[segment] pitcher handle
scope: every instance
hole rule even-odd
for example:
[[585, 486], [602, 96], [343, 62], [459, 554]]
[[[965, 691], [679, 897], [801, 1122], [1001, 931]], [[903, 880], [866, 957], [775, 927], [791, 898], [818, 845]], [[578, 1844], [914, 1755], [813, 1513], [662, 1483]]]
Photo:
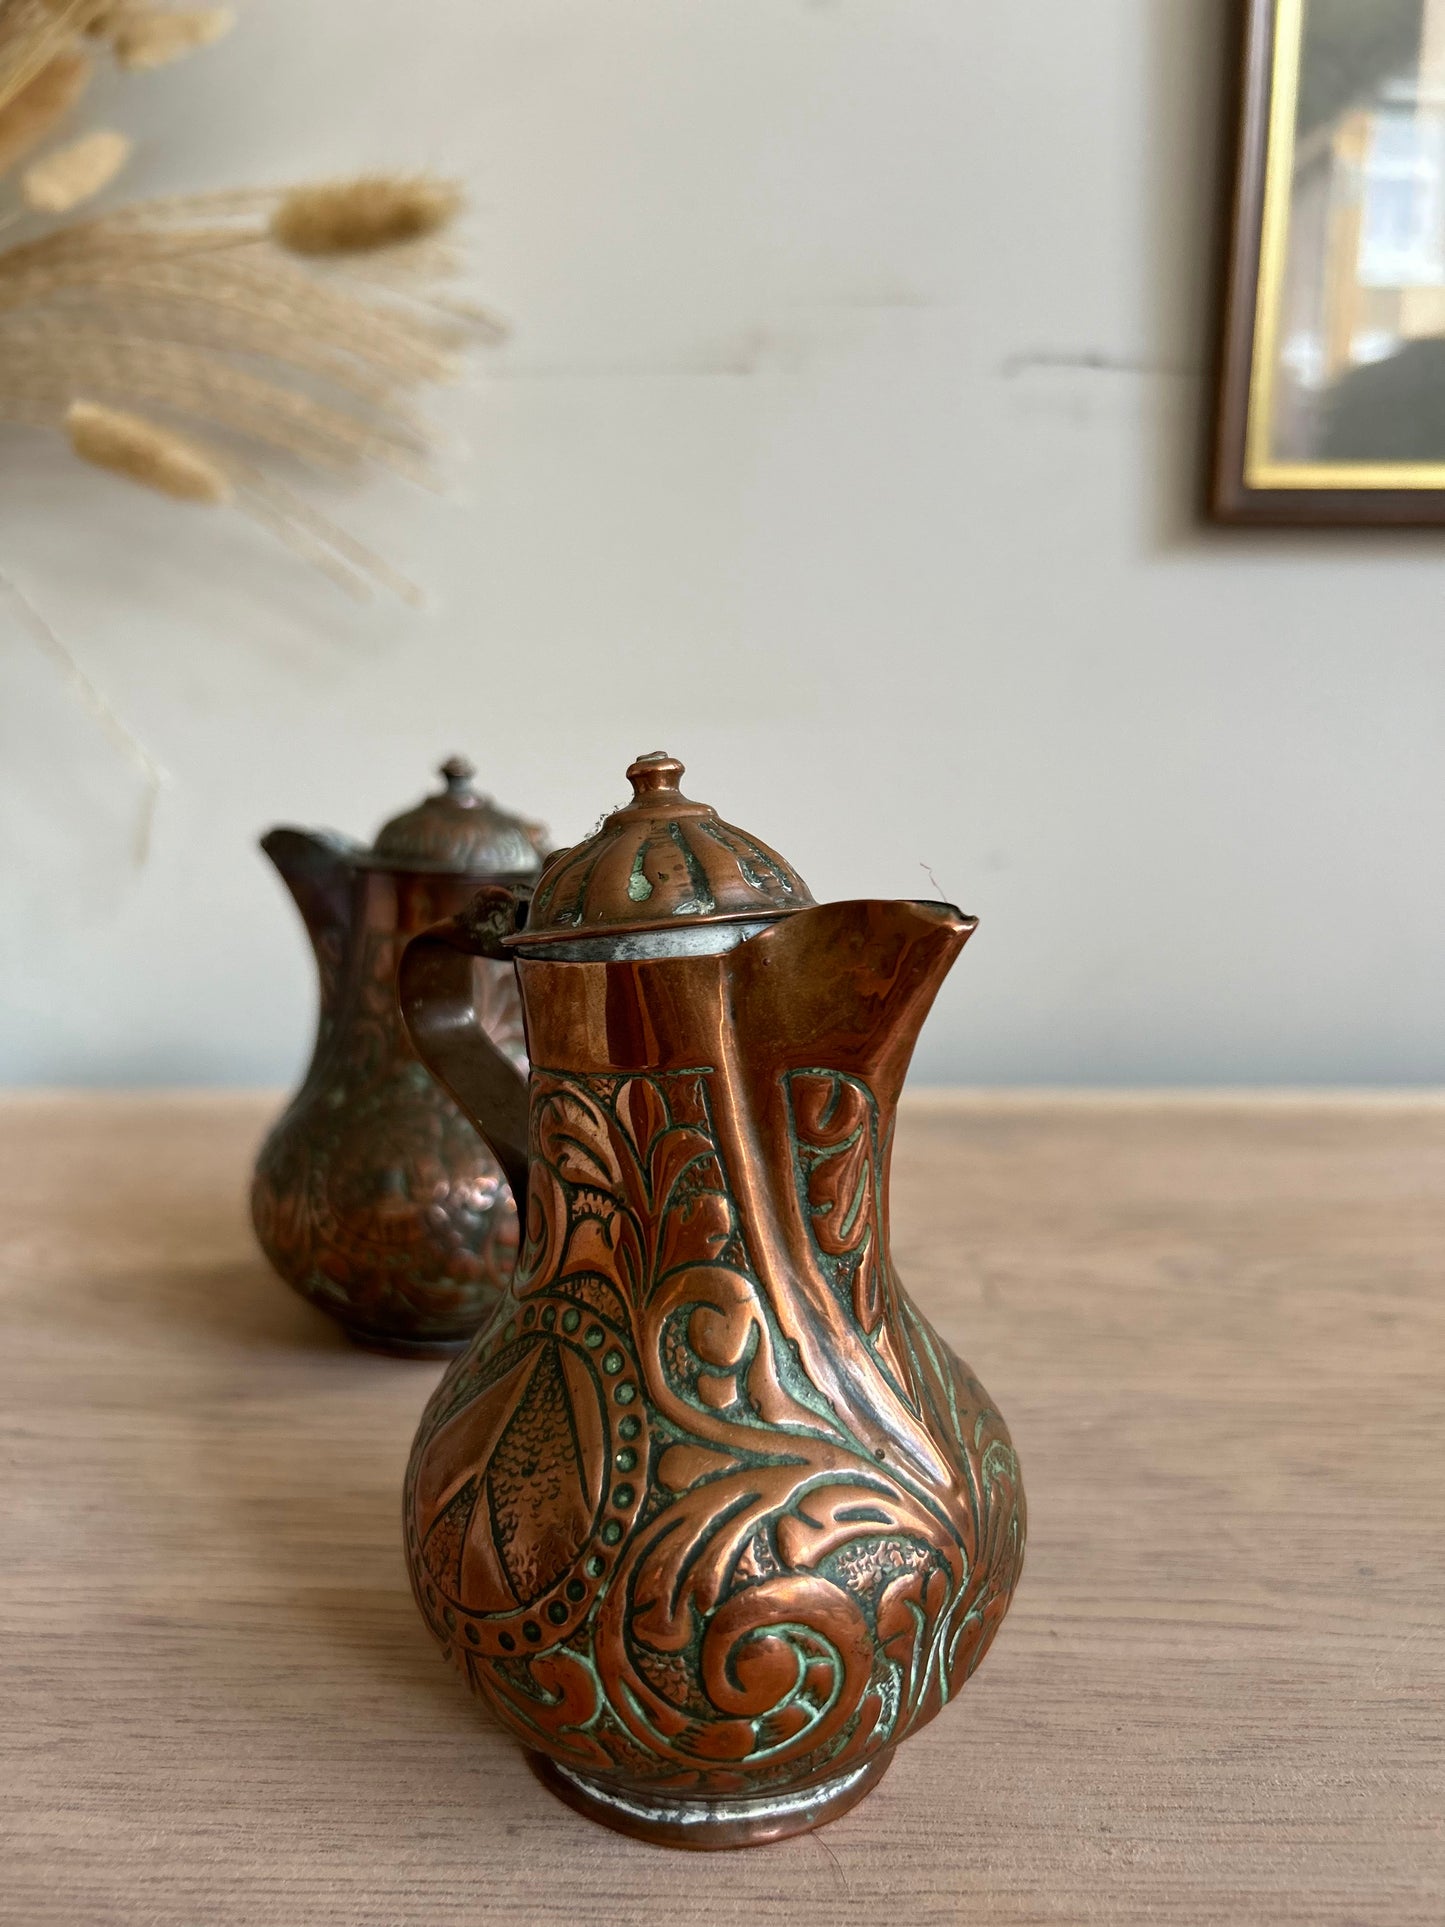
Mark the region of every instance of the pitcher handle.
[[460, 1106], [491, 1149], [511, 1189], [520, 1218], [525, 1224], [528, 1175], [528, 1079], [489, 1038], [477, 1010], [473, 958], [512, 963], [500, 940], [518, 926], [519, 898], [505, 887], [488, 886], [480, 890], [464, 912], [417, 935], [405, 946], [398, 973], [398, 993], [403, 1019], [420, 1059]]

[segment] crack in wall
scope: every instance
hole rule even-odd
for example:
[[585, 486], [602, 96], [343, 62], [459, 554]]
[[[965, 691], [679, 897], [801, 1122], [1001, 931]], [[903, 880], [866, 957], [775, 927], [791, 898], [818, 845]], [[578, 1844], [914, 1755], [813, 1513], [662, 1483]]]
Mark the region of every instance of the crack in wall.
[[1203, 379], [1206, 371], [1199, 365], [1136, 355], [1116, 354], [1101, 350], [1019, 351], [999, 363], [997, 371], [1004, 379], [1015, 379], [1024, 374], [1038, 372], [1076, 372], [1181, 379]]

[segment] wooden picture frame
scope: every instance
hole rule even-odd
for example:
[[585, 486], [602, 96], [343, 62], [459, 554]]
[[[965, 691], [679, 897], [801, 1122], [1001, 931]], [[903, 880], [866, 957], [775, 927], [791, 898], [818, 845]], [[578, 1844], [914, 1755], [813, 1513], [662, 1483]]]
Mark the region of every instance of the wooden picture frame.
[[1238, 133], [1210, 507], [1215, 518], [1228, 523], [1285, 526], [1445, 525], [1445, 0], [1242, 0]]

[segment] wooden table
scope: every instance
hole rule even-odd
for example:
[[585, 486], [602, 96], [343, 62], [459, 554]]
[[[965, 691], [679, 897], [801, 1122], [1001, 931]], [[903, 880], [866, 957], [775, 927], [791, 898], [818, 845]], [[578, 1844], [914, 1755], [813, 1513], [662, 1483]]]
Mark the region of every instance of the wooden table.
[[549, 1798], [436, 1655], [410, 1602], [400, 1554], [398, 1488], [411, 1429], [438, 1368], [362, 1355], [269, 1276], [252, 1247], [243, 1202], [249, 1159], [271, 1104], [252, 1096], [14, 1098], [0, 1106], [0, 1700], [0, 1920], [22, 1927], [324, 1927], [328, 1923], [753, 1923], [1291, 1922], [1316, 1927], [1437, 1927], [1445, 1917], [1445, 1101], [921, 1099], [906, 1113], [897, 1159], [894, 1251], [916, 1297], [983, 1376], [1015, 1430], [1031, 1501], [1030, 1557], [1013, 1615], [962, 1702], [906, 1747], [880, 1790], [828, 1831], [753, 1853], [706, 1858], [647, 1848], [592, 1826]]

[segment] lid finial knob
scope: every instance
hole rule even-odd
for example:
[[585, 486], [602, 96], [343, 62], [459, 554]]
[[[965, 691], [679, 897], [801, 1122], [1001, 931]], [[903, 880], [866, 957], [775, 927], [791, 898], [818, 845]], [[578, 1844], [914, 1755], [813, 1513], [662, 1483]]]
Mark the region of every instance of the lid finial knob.
[[475, 766], [463, 756], [453, 754], [439, 768], [438, 773], [444, 780], [449, 791], [455, 793], [466, 788], [476, 774]]
[[627, 776], [633, 787], [635, 799], [663, 792], [678, 792], [686, 766], [663, 750], [641, 754], [628, 769]]

